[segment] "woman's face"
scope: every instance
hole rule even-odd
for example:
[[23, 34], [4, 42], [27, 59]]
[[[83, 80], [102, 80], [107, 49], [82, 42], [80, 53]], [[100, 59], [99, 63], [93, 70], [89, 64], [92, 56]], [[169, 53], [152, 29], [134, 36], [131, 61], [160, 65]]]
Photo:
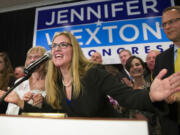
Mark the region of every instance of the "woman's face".
[[144, 72], [144, 70], [143, 66], [139, 60], [135, 58], [135, 59], [132, 60], [130, 70], [130, 75], [134, 78], [143, 76]]
[[42, 54], [37, 52], [32, 52], [28, 54], [26, 63], [27, 67], [29, 65], [41, 57], [42, 57]]
[[0, 71], [1, 73], [4, 69], [5, 65], [5, 63], [2, 57], [0, 57]]
[[[36, 51], [32, 51], [32, 52], [28, 54], [26, 62], [26, 66], [28, 66], [29, 65], [43, 56], [41, 52]], [[42, 70], [44, 66], [44, 64], [43, 64], [38, 68], [37, 67], [36, 72], [38, 72]]]
[[65, 35], [61, 35], [57, 37], [56, 37], [53, 42], [53, 46], [54, 46], [52, 49], [52, 57], [53, 63], [54, 63], [56, 67], [65, 68], [69, 68], [71, 64], [72, 58], [72, 46], [70, 41], [69, 38], [68, 39]]

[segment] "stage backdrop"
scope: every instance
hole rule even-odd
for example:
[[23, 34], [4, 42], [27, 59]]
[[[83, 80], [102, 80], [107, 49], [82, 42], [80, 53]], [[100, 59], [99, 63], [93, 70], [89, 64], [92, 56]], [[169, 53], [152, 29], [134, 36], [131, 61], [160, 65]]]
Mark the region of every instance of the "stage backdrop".
[[167, 38], [163, 31], [161, 27], [161, 17], [163, 9], [174, 4], [173, 0], [124, 0], [108, 1], [102, 0], [104, 1], [88, 1], [52, 6], [37, 8], [36, 13], [34, 32], [33, 46], [39, 45], [44, 46], [49, 50], [48, 44], [51, 44], [52, 39], [55, 33], [67, 30], [71, 32], [77, 38], [84, 53], [87, 58], [90, 57], [92, 52], [97, 51], [101, 53], [103, 57], [104, 64], [116, 64], [120, 63], [119, 59], [118, 54], [121, 49], [127, 49], [131, 51], [133, 55], [139, 55], [144, 61], [146, 56], [146, 55], [150, 50], [154, 49], [158, 50], [162, 52], [171, 46], [172, 44]]

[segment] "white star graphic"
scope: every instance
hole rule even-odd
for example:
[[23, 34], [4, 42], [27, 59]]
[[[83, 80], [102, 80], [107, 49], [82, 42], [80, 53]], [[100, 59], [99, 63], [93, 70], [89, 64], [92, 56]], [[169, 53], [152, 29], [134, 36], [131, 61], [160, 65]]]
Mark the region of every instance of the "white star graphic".
[[96, 23], [97, 26], [101, 26], [102, 24], [102, 23], [99, 19]]

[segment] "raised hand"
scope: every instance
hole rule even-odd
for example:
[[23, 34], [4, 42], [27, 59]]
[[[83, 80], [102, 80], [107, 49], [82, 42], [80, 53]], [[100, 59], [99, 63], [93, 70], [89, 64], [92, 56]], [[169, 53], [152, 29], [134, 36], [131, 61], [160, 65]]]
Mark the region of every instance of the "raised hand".
[[180, 91], [180, 72], [175, 73], [168, 77], [164, 79], [162, 79], [163, 77], [167, 72], [167, 70], [166, 69], [162, 69], [160, 72], [153, 81], [151, 86], [150, 89], [150, 93], [149, 93], [151, 101], [153, 102], [156, 101], [161, 101], [166, 99], [174, 93], [178, 91]]

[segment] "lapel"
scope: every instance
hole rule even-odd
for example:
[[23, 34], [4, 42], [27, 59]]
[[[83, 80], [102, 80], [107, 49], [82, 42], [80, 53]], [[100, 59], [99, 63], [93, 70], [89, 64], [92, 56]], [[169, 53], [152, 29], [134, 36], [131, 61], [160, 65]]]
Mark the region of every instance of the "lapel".
[[[167, 76], [168, 76], [174, 73], [174, 46], [170, 48], [167, 54], [167, 56], [168, 57], [164, 58], [165, 64], [167, 64], [168, 71]], [[168, 59], [169, 59], [169, 60], [168, 61]]]

